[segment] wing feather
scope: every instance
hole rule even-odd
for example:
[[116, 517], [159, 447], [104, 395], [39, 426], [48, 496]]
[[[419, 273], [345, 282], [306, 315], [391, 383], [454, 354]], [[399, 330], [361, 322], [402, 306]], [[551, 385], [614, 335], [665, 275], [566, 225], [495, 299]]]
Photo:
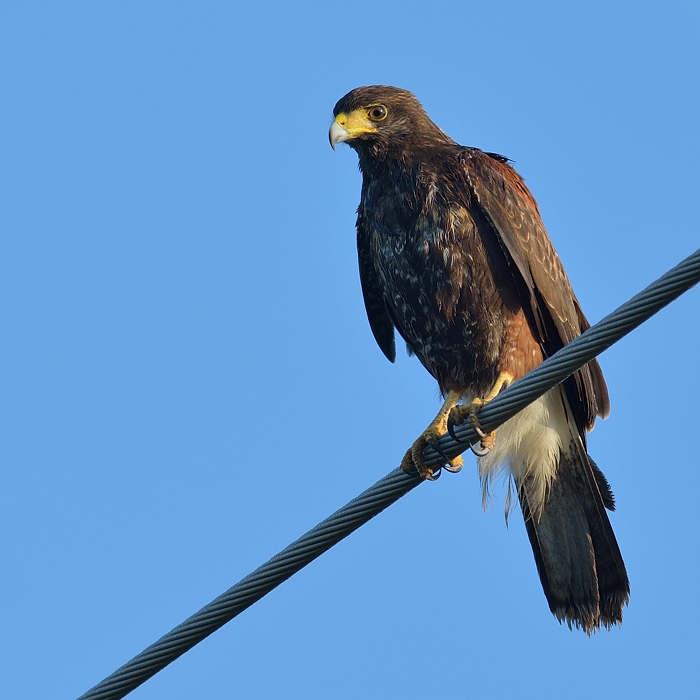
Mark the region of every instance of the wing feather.
[[357, 242], [360, 279], [364, 302], [371, 330], [377, 343], [385, 356], [393, 363], [396, 357], [394, 326], [382, 296], [372, 261], [368, 235], [360, 216], [357, 223]]
[[[535, 201], [522, 179], [503, 157], [485, 153], [477, 149], [465, 148], [461, 157], [468, 186], [477, 205], [498, 237], [505, 254], [522, 279], [529, 298], [523, 301], [529, 306], [541, 344], [548, 356], [581, 334], [589, 325], [583, 313], [561, 262], [548, 236]], [[575, 374], [567, 383], [567, 393], [572, 404], [578, 407], [577, 422], [589, 430], [598, 414], [604, 418], [610, 408], [607, 391], [599, 364], [595, 360]]]

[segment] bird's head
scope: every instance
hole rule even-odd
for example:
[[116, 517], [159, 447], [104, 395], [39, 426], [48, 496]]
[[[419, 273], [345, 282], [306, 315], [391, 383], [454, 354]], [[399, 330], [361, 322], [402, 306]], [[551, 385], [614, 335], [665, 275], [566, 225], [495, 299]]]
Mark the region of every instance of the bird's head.
[[423, 147], [455, 143], [432, 122], [415, 96], [409, 91], [393, 87], [376, 85], [356, 88], [339, 100], [334, 109], [334, 119], [329, 132], [330, 145], [334, 148], [337, 144], [345, 142], [359, 153], [361, 162], [364, 156], [383, 159], [389, 157], [401, 158], [404, 153]]

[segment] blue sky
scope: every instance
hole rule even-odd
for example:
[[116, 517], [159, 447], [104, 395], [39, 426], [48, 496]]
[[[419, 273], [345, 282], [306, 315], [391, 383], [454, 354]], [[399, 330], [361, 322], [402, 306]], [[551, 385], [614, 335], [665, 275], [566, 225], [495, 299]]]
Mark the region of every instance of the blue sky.
[[[457, 141], [510, 156], [530, 185], [589, 319], [598, 320], [697, 248], [699, 9], [688, 2], [374, 3], [343, 4], [199, 2], [5, 3], [0, 11], [0, 229], [0, 293], [3, 322], [0, 523], [3, 689], [12, 698], [77, 697], [391, 469], [440, 406], [434, 383], [415, 359], [401, 354], [392, 367], [374, 344], [362, 306], [354, 244], [354, 214], [361, 182], [352, 151], [328, 147], [327, 131], [335, 101], [358, 84], [388, 83], [414, 90], [436, 122]], [[688, 697], [696, 691], [698, 552], [697, 357], [700, 291], [693, 290], [601, 357], [612, 397], [612, 416], [591, 435], [590, 451], [613, 485], [619, 509], [611, 518], [630, 572], [632, 597], [622, 628], [590, 638], [560, 626], [548, 612], [519, 513], [505, 527], [501, 494], [484, 514], [472, 457], [463, 472], [420, 487], [133, 693], [134, 698], [563, 697]]]

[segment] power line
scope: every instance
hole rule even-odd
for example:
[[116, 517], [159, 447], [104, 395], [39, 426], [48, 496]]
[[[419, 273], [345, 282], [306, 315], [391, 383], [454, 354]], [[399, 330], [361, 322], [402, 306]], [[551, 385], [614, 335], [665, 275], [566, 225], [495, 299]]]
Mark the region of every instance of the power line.
[[[146, 649], [82, 696], [78, 700], [111, 700], [123, 697], [222, 626], [330, 548], [422, 482], [421, 478], [396, 469], [297, 540], [231, 588]], [[479, 416], [482, 427], [488, 431], [495, 428], [623, 337], [700, 280], [700, 249], [503, 392], [481, 410]], [[478, 438], [471, 425], [463, 424], [455, 429], [459, 442], [446, 435], [439, 439], [440, 452], [452, 457], [463, 451], [468, 443], [476, 442]], [[427, 447], [424, 454], [427, 464], [437, 470], [444, 461], [444, 457], [431, 447]]]
[[[698, 250], [571, 342], [521, 379], [503, 391], [491, 402], [485, 405], [479, 412], [479, 421], [483, 430], [487, 432], [496, 428], [626, 335], [700, 281], [700, 250]], [[465, 450], [464, 442], [473, 443], [478, 439], [468, 422], [454, 428], [460, 442], [456, 442], [447, 434], [438, 441], [439, 450], [451, 458]], [[428, 465], [432, 467], [439, 466], [445, 459], [429, 445], [423, 454]]]

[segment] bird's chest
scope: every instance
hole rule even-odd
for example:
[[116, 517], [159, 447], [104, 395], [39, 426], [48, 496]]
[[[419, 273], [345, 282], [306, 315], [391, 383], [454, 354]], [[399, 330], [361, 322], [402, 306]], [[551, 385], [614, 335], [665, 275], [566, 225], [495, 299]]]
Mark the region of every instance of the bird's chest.
[[457, 309], [461, 307], [462, 317], [470, 312], [470, 301], [475, 295], [468, 289], [483, 285], [482, 277], [488, 273], [488, 263], [479, 235], [467, 209], [449, 201], [433, 187], [425, 187], [418, 195], [413, 188], [408, 195], [402, 188], [383, 187], [368, 191], [360, 206], [360, 220], [369, 237], [371, 259], [385, 302], [397, 321], [409, 321], [419, 316], [427, 328], [432, 324], [463, 323], [465, 318], [457, 319]]
[[396, 223], [397, 216], [384, 216], [376, 219], [371, 229], [370, 249], [376, 274], [385, 302], [402, 327], [410, 328], [410, 322], [419, 316], [427, 330], [431, 325], [442, 324], [453, 316], [452, 312], [458, 300], [463, 283], [468, 282], [469, 270], [463, 269], [459, 280], [457, 275], [454, 243], [450, 241], [442, 223], [428, 222], [422, 217], [415, 218], [407, 227]]
[[467, 242], [470, 227], [458, 214], [456, 209], [437, 196], [435, 187], [412, 188], [377, 185], [367, 188], [360, 207], [360, 220], [370, 236], [370, 249], [376, 272], [385, 293], [393, 299], [401, 289], [414, 291], [424, 290], [423, 294], [432, 294], [447, 283], [452, 275], [452, 269], [457, 261], [454, 256]]
[[475, 224], [466, 208], [449, 202], [430, 191], [418, 202], [409, 200], [398, 193], [384, 190], [361, 205], [360, 216], [369, 234], [372, 260], [378, 285], [394, 324], [411, 349], [445, 389], [454, 383], [470, 386], [490, 379], [500, 344], [500, 330], [503, 326], [502, 305], [491, 271], [488, 255]]

